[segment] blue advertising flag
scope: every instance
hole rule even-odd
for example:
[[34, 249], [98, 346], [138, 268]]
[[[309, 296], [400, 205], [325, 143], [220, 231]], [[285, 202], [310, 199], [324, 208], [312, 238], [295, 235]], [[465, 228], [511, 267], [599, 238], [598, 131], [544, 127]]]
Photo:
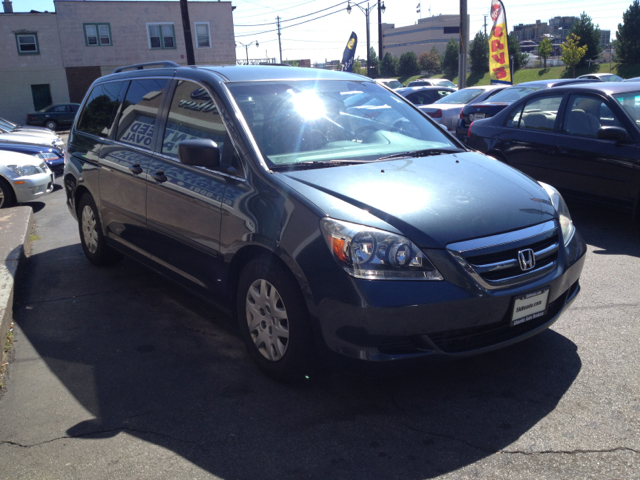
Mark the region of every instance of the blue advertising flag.
[[352, 70], [355, 56], [355, 52], [357, 45], [357, 36], [355, 32], [352, 32], [345, 49], [343, 54], [342, 63], [342, 71], [351, 72]]

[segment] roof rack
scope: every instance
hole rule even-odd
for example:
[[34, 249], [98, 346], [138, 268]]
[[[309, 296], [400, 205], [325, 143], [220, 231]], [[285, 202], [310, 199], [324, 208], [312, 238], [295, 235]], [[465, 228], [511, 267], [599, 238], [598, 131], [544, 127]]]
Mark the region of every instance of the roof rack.
[[161, 62], [155, 62], [135, 64], [117, 68], [111, 73], [118, 73], [130, 69], [134, 69], [141, 70], [148, 66], [161, 66], [165, 68], [171, 68], [180, 67], [180, 65], [174, 62], [170, 61], [165, 61]]

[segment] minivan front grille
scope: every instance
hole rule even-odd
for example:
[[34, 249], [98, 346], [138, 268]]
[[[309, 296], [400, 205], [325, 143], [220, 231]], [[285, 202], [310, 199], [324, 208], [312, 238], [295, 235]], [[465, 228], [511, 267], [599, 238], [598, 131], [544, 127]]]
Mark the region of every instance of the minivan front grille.
[[495, 289], [515, 286], [537, 278], [550, 272], [557, 267], [560, 244], [559, 230], [555, 221], [549, 221], [542, 224], [516, 231], [447, 245], [447, 250], [478, 283], [488, 289]]

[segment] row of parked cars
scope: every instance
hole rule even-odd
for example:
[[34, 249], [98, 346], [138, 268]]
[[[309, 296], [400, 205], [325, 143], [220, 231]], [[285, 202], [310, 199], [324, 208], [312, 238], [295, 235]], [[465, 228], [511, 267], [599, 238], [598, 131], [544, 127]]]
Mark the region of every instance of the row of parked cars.
[[0, 209], [10, 207], [18, 203], [34, 201], [52, 191], [56, 174], [61, 174], [64, 167], [64, 160], [65, 146], [60, 136], [49, 128], [29, 125], [19, 125], [0, 117]]
[[589, 74], [573, 79], [545, 80], [521, 83], [515, 86], [501, 85], [476, 86], [458, 90], [435, 85], [398, 88], [396, 92], [404, 96], [466, 145], [510, 165], [535, 178], [553, 185], [565, 194], [591, 202], [612, 206], [632, 212], [636, 217], [640, 216], [640, 137], [638, 129], [640, 114], [640, 85], [637, 78], [625, 80], [613, 74]]

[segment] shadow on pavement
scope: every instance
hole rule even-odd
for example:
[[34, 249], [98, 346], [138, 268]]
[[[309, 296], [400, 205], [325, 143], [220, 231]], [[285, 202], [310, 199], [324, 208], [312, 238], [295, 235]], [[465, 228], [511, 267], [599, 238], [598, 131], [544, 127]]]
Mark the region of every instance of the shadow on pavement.
[[92, 441], [125, 432], [172, 451], [213, 474], [225, 478], [269, 479], [300, 478], [425, 478], [456, 470], [507, 447], [552, 411], [582, 369], [576, 345], [552, 329], [508, 349], [462, 361], [437, 365], [426, 362], [408, 365], [399, 363], [381, 374], [359, 370], [359, 374], [333, 370], [312, 376], [305, 383], [291, 386], [276, 384], [260, 374], [249, 359], [230, 319], [212, 307], [128, 259], [107, 270], [93, 267], [84, 258], [79, 244], [34, 255], [28, 264], [28, 275], [15, 312], [16, 322], [60, 381], [95, 418], [68, 427], [67, 435]]
[[640, 257], [640, 221], [635, 222], [629, 212], [622, 212], [615, 209], [594, 206], [568, 198], [567, 202], [575, 225], [588, 244], [597, 247], [592, 253], [600, 255], [628, 255]]

